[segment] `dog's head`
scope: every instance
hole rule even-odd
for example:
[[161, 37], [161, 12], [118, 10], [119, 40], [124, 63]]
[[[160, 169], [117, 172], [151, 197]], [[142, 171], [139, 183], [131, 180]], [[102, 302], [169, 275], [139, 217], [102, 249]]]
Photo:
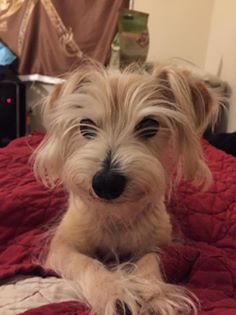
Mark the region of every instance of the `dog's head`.
[[47, 100], [43, 108], [43, 118], [47, 133], [46, 137], [36, 151], [34, 169], [37, 176], [46, 186], [52, 186], [61, 181], [67, 190], [74, 195], [111, 208], [116, 204], [135, 202], [146, 199], [161, 198], [165, 195], [170, 178], [182, 176], [186, 179], [201, 182], [209, 181], [210, 175], [209, 171], [203, 159], [201, 147], [199, 140], [203, 132], [210, 122], [215, 121], [218, 110], [217, 100], [213, 94], [203, 83], [186, 72], [171, 66], [157, 66], [151, 74], [141, 70], [125, 70], [121, 72], [115, 72], [96, 66], [86, 66], [70, 75], [64, 83], [56, 87]]

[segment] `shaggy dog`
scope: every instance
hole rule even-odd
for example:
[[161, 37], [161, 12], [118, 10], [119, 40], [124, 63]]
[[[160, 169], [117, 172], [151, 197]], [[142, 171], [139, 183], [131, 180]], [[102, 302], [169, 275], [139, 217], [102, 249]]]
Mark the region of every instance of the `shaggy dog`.
[[[111, 71], [97, 65], [87, 65], [68, 76], [64, 83], [56, 87], [47, 100], [43, 108], [43, 118], [47, 131], [47, 135], [34, 154], [34, 170], [37, 177], [49, 188], [61, 183], [69, 193], [68, 209], [56, 230], [51, 242], [46, 264], [64, 278], [71, 280], [77, 285], [77, 289], [94, 312], [100, 315], [113, 315], [119, 312], [130, 312], [134, 315], [139, 314], [152, 314], [169, 315], [197, 313], [197, 309], [191, 295], [182, 287], [165, 282], [160, 269], [159, 250], [172, 242], [172, 226], [165, 204], [173, 186], [181, 177], [202, 187], [210, 182], [211, 176], [207, 166], [204, 161], [199, 140], [209, 123], [216, 120], [219, 102], [213, 93], [205, 86], [203, 82], [185, 71], [172, 66], [162, 65], [157, 66], [149, 73], [142, 69], [131, 68], [120, 71]], [[124, 257], [128, 262], [122, 263]]]

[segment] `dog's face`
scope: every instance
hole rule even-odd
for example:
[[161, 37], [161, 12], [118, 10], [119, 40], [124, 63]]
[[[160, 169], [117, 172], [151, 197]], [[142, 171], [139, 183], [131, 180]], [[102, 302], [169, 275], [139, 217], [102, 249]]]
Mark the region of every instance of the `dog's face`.
[[118, 204], [136, 203], [146, 200], [153, 200], [164, 197], [171, 176], [175, 173], [183, 175], [188, 180], [209, 178], [209, 172], [203, 160], [199, 138], [204, 129], [217, 113], [217, 106], [212, 94], [203, 84], [183, 71], [169, 67], [158, 67], [150, 74], [143, 71], [132, 71], [114, 72], [97, 67], [84, 67], [71, 75], [65, 83], [55, 88], [44, 106], [44, 121], [47, 131], [47, 136], [36, 152], [35, 159], [35, 171], [39, 178], [47, 185], [54, 185], [58, 180], [63, 183], [67, 190], [75, 196], [79, 196], [86, 201], [99, 204], [110, 209]]

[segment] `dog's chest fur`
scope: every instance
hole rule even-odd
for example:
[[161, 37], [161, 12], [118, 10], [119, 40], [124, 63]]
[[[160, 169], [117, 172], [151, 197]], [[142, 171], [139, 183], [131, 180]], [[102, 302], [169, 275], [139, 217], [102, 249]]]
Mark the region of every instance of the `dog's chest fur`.
[[168, 214], [165, 211], [157, 209], [152, 210], [141, 214], [137, 217], [135, 221], [130, 224], [125, 225], [125, 224], [118, 222], [116, 226], [114, 222], [109, 226], [109, 222], [107, 227], [101, 226], [99, 233], [100, 237], [100, 244], [98, 244], [99, 248], [103, 251], [107, 248], [107, 251], [112, 251], [121, 256], [141, 256], [148, 252], [156, 250], [158, 246], [162, 246], [168, 244], [166, 243], [171, 242], [171, 226]]
[[121, 257], [138, 257], [143, 255], [147, 252], [158, 250], [158, 248], [171, 242], [172, 229], [169, 216], [166, 211], [164, 204], [160, 204], [137, 215], [134, 220], [125, 222], [121, 220], [112, 218], [108, 216], [104, 219], [100, 220], [96, 213], [87, 213], [78, 208], [74, 207], [69, 210], [62, 221], [61, 225], [68, 238], [75, 244], [76, 242], [79, 251], [92, 256], [102, 256], [109, 259], [114, 256]]

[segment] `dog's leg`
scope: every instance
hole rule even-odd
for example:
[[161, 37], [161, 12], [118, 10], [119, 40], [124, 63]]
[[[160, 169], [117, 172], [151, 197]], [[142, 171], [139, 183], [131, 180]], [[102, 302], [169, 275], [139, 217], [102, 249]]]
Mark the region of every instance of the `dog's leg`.
[[100, 315], [117, 315], [122, 309], [124, 314], [126, 313], [125, 308], [131, 311], [132, 315], [137, 315], [139, 312], [139, 296], [134, 293], [131, 287], [127, 284], [128, 278], [122, 277], [122, 273], [108, 270], [102, 263], [97, 260], [78, 252], [76, 248], [64, 243], [58, 239], [54, 239], [47, 260], [46, 265], [56, 271], [60, 275], [66, 279], [73, 281], [80, 297], [82, 295], [83, 299], [91, 308], [93, 313]]
[[191, 314], [197, 314], [197, 308], [191, 297], [191, 294], [185, 289], [179, 286], [170, 284], [164, 282], [162, 274], [160, 268], [160, 263], [158, 255], [153, 253], [150, 253], [141, 258], [137, 263], [134, 271], [134, 275], [140, 280], [138, 281], [143, 281], [144, 287], [141, 293], [143, 300], [143, 310], [145, 314], [145, 312], [164, 315]]

